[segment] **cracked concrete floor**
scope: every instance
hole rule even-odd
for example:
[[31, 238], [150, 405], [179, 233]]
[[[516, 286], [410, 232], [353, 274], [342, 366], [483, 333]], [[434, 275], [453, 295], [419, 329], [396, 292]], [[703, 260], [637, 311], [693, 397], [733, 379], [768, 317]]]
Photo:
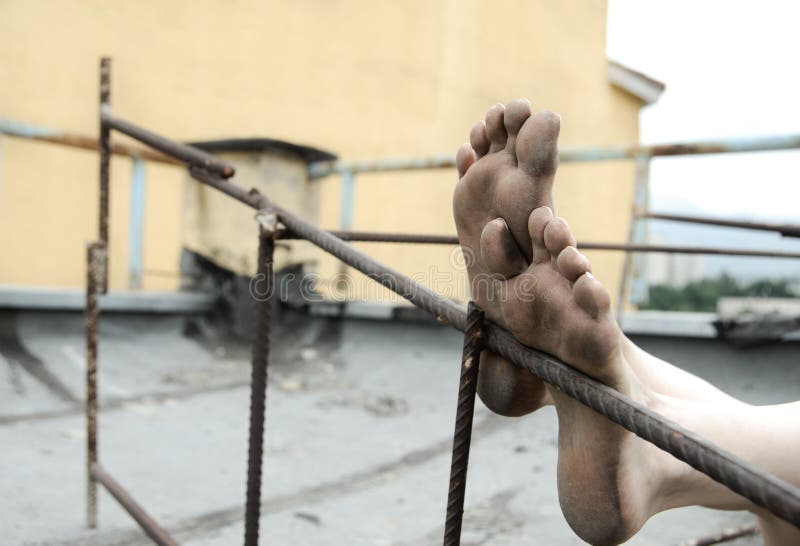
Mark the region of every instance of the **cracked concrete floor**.
[[[286, 317], [277, 333], [270, 371], [263, 493], [262, 544], [419, 546], [441, 544], [461, 343], [460, 334], [443, 327], [425, 324]], [[100, 461], [181, 544], [211, 546], [242, 543], [248, 405], [249, 348], [185, 337], [181, 317], [107, 315], [101, 322], [100, 369]], [[98, 530], [84, 530], [85, 436], [82, 412], [84, 352], [82, 315], [71, 313], [3, 313], [0, 341], [0, 462], [2, 545], [144, 545], [150, 542], [116, 503], [101, 489]], [[580, 545], [560, 514], [555, 488], [556, 422], [551, 408], [517, 420], [496, 417], [478, 402], [470, 466], [463, 536], [464, 545]], [[796, 346], [767, 347], [742, 354], [713, 342], [654, 339], [640, 340], [646, 346], [754, 401], [800, 399]], [[752, 522], [750, 515], [691, 508], [658, 515], [629, 545], [670, 545], [728, 527]], [[765, 353], [770, 364], [748, 364]], [[737, 545], [758, 544], [756, 539], [743, 539]]]

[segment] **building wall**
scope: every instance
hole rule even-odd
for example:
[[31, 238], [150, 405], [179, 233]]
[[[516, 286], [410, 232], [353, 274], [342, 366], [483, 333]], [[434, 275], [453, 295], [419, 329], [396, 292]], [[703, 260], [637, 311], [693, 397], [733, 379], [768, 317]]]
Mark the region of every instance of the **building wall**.
[[[97, 66], [100, 55], [113, 56], [112, 108], [121, 116], [178, 139], [193, 140], [263, 136], [316, 146], [348, 159], [453, 152], [491, 104], [521, 96], [562, 115], [562, 146], [637, 142], [639, 100], [608, 85], [605, 69], [605, 2], [601, 0], [510, 0], [502, 2], [447, 0], [384, 2], [310, 0], [289, 2], [185, 0], [136, 2], [5, 0], [0, 3], [0, 116], [84, 133], [97, 134]], [[96, 235], [97, 154], [7, 138], [1, 140], [0, 187], [0, 283], [40, 286], [81, 286], [84, 276], [84, 243]], [[355, 229], [454, 233], [450, 199], [457, 175], [449, 171], [362, 175], [357, 178]], [[623, 162], [562, 166], [556, 187], [557, 211], [567, 218], [581, 240], [624, 241], [629, 220], [634, 166]], [[181, 222], [181, 169], [149, 163], [147, 170], [144, 289], [176, 288]], [[112, 166], [111, 289], [126, 287], [129, 159], [115, 158]], [[366, 244], [362, 247], [408, 274], [432, 272], [453, 278], [453, 249]], [[339, 180], [333, 177], [321, 181], [322, 225], [337, 228], [339, 213]], [[622, 254], [592, 252], [595, 273], [615, 293], [619, 282]], [[336, 263], [326, 259], [319, 264], [324, 277], [336, 271]]]

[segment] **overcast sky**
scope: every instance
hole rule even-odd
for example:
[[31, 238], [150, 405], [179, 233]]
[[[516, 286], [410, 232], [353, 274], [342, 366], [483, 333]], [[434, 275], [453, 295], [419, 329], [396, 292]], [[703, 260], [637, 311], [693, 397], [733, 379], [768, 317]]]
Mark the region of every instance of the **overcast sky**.
[[[642, 110], [641, 140], [648, 143], [763, 135], [800, 133], [800, 1], [684, 0], [609, 0], [607, 51], [609, 56], [666, 83], [667, 88], [657, 103]], [[757, 219], [800, 221], [800, 152], [772, 152], [654, 160], [651, 172], [652, 205], [654, 210], [697, 213], [701, 209], [708, 214]]]

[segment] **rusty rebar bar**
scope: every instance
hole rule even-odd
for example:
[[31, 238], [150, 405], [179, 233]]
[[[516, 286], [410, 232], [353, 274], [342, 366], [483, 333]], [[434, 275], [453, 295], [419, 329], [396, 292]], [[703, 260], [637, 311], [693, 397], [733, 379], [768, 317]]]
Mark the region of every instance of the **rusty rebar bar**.
[[104, 487], [140, 526], [145, 533], [159, 546], [178, 546], [178, 544], [131, 496], [103, 467], [96, 463], [91, 466], [91, 474], [95, 480], [101, 483]]
[[[251, 377], [248, 465], [245, 517], [245, 546], [257, 546], [259, 538], [260, 505], [262, 478], [263, 448], [270, 341], [272, 300], [274, 293], [273, 257], [275, 245], [274, 237], [275, 217], [271, 216], [263, 220], [259, 228], [259, 237], [257, 275], [252, 296], [256, 299], [255, 310], [255, 325]], [[263, 283], [263, 291], [258, 288], [258, 283]]]
[[[111, 58], [103, 57], [100, 62], [99, 105], [99, 135], [98, 139], [99, 153], [99, 216], [98, 237], [100, 242], [105, 246], [106, 252], [105, 260], [108, 261], [109, 237], [110, 159], [110, 130], [104, 121], [104, 114], [110, 114], [111, 104], [110, 84], [111, 66]], [[108, 290], [108, 281], [105, 274], [100, 289], [101, 293], [105, 294]], [[106, 262], [104, 269], [109, 270]]]
[[[427, 234], [394, 233], [392, 232], [380, 232], [337, 230], [330, 230], [329, 233], [344, 241], [355, 242], [401, 243], [459, 245], [458, 237], [449, 235]], [[280, 229], [276, 233], [276, 239], [284, 239], [289, 240], [296, 239], [299, 237], [288, 230]]]
[[[796, 259], [800, 258], [800, 252], [774, 251], [755, 249], [740, 249], [727, 247], [715, 247], [692, 245], [667, 245], [591, 242], [578, 242], [577, 247], [582, 250], [667, 253], [716, 255], [731, 255], [745, 257], [760, 257]], [[456, 236], [432, 234], [411, 234], [384, 232], [352, 231], [330, 230], [329, 233], [344, 241], [353, 242], [437, 244], [457, 245], [459, 242]], [[290, 240], [302, 238], [285, 229], [276, 231], [276, 239]]]
[[[756, 468], [712, 443], [605, 385], [587, 376], [548, 354], [523, 346], [508, 332], [488, 323], [487, 347], [516, 365], [525, 369], [628, 430], [671, 454], [742, 496], [769, 510], [775, 515], [800, 528], [800, 489]], [[197, 168], [189, 170], [193, 177], [256, 209], [274, 212], [287, 228], [433, 315], [441, 322], [449, 324], [462, 331], [466, 328], [466, 314], [459, 305], [359, 251], [345, 242], [272, 203], [255, 189], [247, 191], [229, 181]]]
[[108, 127], [119, 131], [169, 156], [177, 159], [191, 166], [196, 166], [226, 178], [233, 176], [236, 172], [232, 165], [196, 147], [169, 139], [145, 129], [123, 119], [115, 117], [109, 112], [102, 114], [103, 123]]
[[727, 542], [741, 538], [758, 534], [759, 530], [757, 524], [753, 524], [739, 527], [726, 529], [712, 535], [696, 539], [689, 540], [681, 543], [680, 546], [709, 546], [722, 543]]
[[97, 416], [98, 412], [97, 391], [97, 352], [98, 344], [99, 308], [98, 297], [104, 275], [103, 270], [105, 266], [105, 247], [102, 242], [94, 242], [87, 245], [86, 304], [85, 313], [86, 339], [86, 399], [85, 403], [86, 423], [86, 526], [94, 529], [97, 525], [97, 486], [92, 476], [91, 467], [98, 461], [97, 438]]
[[655, 212], [640, 212], [636, 215], [641, 218], [671, 221], [691, 223], [744, 229], [776, 232], [786, 237], [800, 237], [800, 225], [796, 224], [747, 221], [685, 215]]
[[484, 313], [471, 302], [468, 308], [460, 377], [452, 454], [451, 467], [443, 542], [444, 546], [458, 546], [460, 542], [471, 439], [475, 400], [479, 368], [479, 363], [484, 341], [483, 327]]

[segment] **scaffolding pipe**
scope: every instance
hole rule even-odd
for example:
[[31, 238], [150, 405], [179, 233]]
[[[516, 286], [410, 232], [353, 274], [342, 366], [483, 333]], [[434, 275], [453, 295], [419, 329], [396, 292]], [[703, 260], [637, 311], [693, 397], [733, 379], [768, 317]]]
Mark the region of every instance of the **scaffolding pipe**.
[[[577, 247], [582, 250], [665, 253], [719, 255], [729, 255], [745, 257], [778, 258], [796, 259], [800, 258], [800, 252], [776, 251], [753, 249], [739, 249], [727, 247], [714, 247], [691, 245], [666, 245], [590, 242], [578, 242]], [[352, 231], [330, 230], [329, 233], [344, 241], [353, 242], [433, 244], [458, 245], [460, 240], [455, 236], [428, 234], [413, 234], [382, 232]], [[276, 239], [299, 239], [300, 237], [287, 230], [277, 230]]]
[[730, 220], [715, 218], [655, 212], [641, 212], [636, 215], [641, 218], [681, 222], [754, 230], [776, 232], [786, 237], [800, 237], [800, 225], [797, 224], [757, 222], [753, 221]]
[[[53, 144], [74, 148], [93, 151], [98, 151], [99, 143], [97, 138], [90, 136], [17, 121], [6, 118], [0, 118], [0, 135]], [[121, 143], [114, 143], [110, 145], [112, 154], [172, 165], [182, 165], [182, 162], [160, 153], [144, 147], [132, 146]]]
[[[788, 150], [800, 148], [800, 134], [757, 137], [743, 137], [720, 140], [643, 145], [575, 147], [564, 147], [559, 152], [559, 159], [561, 163], [624, 160], [634, 159], [638, 157], [657, 157]], [[357, 173], [417, 170], [450, 169], [455, 168], [455, 154], [434, 154], [429, 156], [407, 157], [393, 157], [359, 161], [332, 161], [316, 162], [309, 165], [309, 177], [316, 178], [347, 172]]]

